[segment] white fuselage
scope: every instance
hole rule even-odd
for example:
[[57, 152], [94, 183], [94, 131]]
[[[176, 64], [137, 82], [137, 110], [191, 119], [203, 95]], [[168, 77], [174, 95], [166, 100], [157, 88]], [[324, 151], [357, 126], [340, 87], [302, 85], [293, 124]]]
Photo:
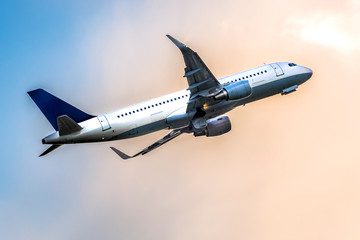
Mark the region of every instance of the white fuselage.
[[[139, 136], [163, 129], [179, 128], [188, 125], [191, 117], [187, 112], [187, 105], [190, 95], [190, 91], [183, 90], [157, 98], [101, 115], [82, 122], [78, 123], [83, 129], [78, 132], [60, 137], [58, 131], [51, 134], [43, 139], [43, 143], [50, 144], [60, 144], [75, 143], [96, 142], [123, 139]], [[261, 66], [256, 68], [219, 79], [220, 84], [224, 86], [239, 81], [248, 81], [251, 87], [252, 92], [250, 96], [236, 101], [222, 101], [217, 104], [208, 107], [204, 105], [203, 109], [206, 113], [205, 118], [209, 119], [223, 114], [238, 106], [276, 94], [280, 93], [285, 89], [295, 85], [299, 85], [305, 82], [311, 77], [312, 73], [310, 69], [298, 65], [294, 66], [287, 62], [280, 62]]]

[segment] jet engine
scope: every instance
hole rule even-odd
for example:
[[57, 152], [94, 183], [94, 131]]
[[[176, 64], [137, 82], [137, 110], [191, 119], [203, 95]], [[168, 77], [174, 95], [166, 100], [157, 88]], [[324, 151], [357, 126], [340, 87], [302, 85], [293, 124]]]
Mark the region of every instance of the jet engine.
[[221, 92], [214, 96], [214, 99], [217, 100], [224, 100], [222, 99], [229, 100], [238, 100], [246, 97], [250, 95], [251, 95], [251, 88], [248, 81], [239, 81], [241, 82], [237, 82], [224, 87]]
[[231, 123], [229, 117], [225, 116], [219, 116], [221, 117], [214, 118], [207, 121], [206, 122], [206, 126], [202, 129], [199, 131], [194, 131], [194, 135], [195, 137], [202, 136], [212, 137], [213, 136], [218, 136], [226, 133], [230, 131], [231, 129]]

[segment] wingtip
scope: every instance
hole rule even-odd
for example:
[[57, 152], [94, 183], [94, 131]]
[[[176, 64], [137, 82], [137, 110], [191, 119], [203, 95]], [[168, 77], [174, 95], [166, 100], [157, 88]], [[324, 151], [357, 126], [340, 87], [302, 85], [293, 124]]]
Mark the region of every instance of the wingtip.
[[116, 154], [124, 160], [126, 160], [131, 158], [133, 158], [124, 153], [114, 147], [110, 147]]
[[166, 36], [181, 50], [185, 50], [187, 47], [187, 46], [179, 41], [170, 35], [168, 33]]

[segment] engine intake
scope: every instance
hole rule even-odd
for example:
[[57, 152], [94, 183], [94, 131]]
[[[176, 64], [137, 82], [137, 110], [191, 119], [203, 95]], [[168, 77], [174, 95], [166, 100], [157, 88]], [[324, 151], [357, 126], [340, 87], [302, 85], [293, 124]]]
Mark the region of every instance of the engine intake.
[[251, 95], [251, 88], [248, 81], [239, 81], [241, 82], [234, 83], [224, 87], [221, 92], [214, 96], [214, 99], [217, 100], [238, 100], [246, 97], [250, 95]]
[[229, 117], [225, 116], [219, 116], [221, 117], [214, 118], [207, 121], [206, 120], [206, 124], [205, 128], [200, 131], [196, 132], [195, 130], [194, 135], [195, 137], [202, 136], [212, 137], [213, 136], [218, 136], [226, 133], [230, 131], [231, 129], [231, 123]]

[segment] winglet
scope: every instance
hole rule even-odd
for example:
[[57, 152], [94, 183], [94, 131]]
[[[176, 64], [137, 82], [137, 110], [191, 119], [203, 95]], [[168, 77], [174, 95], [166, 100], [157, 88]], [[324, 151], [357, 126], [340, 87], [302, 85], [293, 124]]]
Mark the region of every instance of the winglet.
[[184, 50], [188, 49], [187, 48], [187, 46], [174, 38], [172, 36], [168, 35], [166, 35], [181, 51]]
[[133, 157], [129, 156], [128, 155], [113, 147], [110, 147], [114, 152], [124, 160], [126, 160], [131, 158]]

